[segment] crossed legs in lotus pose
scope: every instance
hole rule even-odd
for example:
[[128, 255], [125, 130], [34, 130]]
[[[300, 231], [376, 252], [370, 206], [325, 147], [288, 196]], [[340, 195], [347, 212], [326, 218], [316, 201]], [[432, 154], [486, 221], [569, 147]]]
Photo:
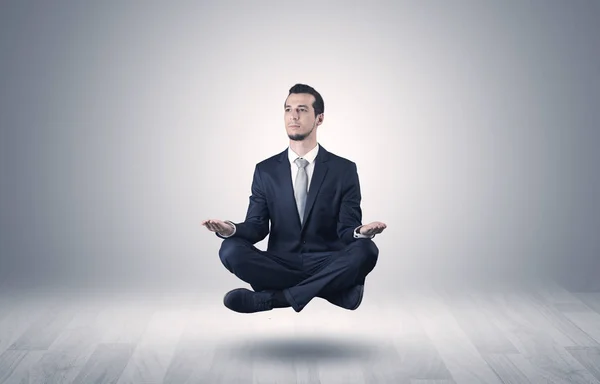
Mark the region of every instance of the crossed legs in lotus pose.
[[249, 313], [287, 307], [291, 307], [299, 313], [314, 297], [321, 297], [338, 306], [352, 310], [357, 309], [362, 300], [365, 278], [375, 268], [379, 251], [372, 239], [357, 239], [340, 251], [320, 252], [279, 255], [257, 249], [254, 245], [243, 239], [233, 237], [223, 240], [219, 253], [220, 258], [225, 267], [243, 281], [251, 285], [254, 291], [241, 288], [228, 292], [224, 299], [224, 304], [230, 309], [238, 312]]

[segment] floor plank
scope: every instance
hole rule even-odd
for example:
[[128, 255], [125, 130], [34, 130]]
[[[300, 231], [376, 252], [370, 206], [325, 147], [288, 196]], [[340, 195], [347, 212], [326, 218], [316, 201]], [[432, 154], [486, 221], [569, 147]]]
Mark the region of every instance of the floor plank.
[[[60, 383], [71, 383], [79, 372], [79, 368], [83, 366], [81, 361], [77, 366], [78, 359], [81, 359], [81, 355], [74, 351], [53, 350], [45, 352], [40, 360], [32, 368], [32, 382], [37, 383], [57, 384]], [[84, 356], [83, 359], [86, 359], [90, 356]]]
[[530, 364], [532, 369], [546, 380], [553, 382], [586, 383], [599, 383], [596, 379], [554, 339], [548, 330], [549, 324], [539, 325], [539, 317], [534, 315], [532, 319], [528, 316], [533, 310], [526, 310], [528, 301], [524, 300], [520, 292], [503, 292], [483, 295], [475, 292], [472, 296], [480, 306], [513, 343]]
[[[27, 350], [23, 357], [16, 366], [12, 367], [11, 373], [7, 375], [4, 381], [0, 381], [3, 384], [19, 384], [32, 382], [34, 378], [35, 374], [34, 368], [41, 359], [45, 351], [39, 350]], [[7, 350], [8, 353], [10, 350]]]
[[587, 368], [590, 373], [597, 379], [600, 381], [600, 348], [592, 347], [593, 348], [577, 347], [573, 347], [566, 349], [572, 354], [583, 366]]
[[[521, 355], [517, 354], [486, 353], [483, 356], [486, 361], [495, 372], [504, 384], [516, 384], [538, 382], [542, 382], [543, 378], [539, 373], [538, 375], [531, 366]], [[515, 364], [516, 359], [521, 359], [521, 364]], [[528, 368], [523, 369], [524, 365]]]
[[102, 343], [113, 344], [129, 344], [136, 345], [142, 336], [154, 311], [152, 307], [145, 303], [131, 304], [127, 302], [118, 302], [111, 306], [106, 307], [98, 316], [98, 321], [106, 325], [103, 331]]
[[186, 340], [182, 337], [174, 353], [170, 363], [165, 373], [163, 381], [166, 384], [170, 384], [191, 383], [198, 382], [204, 378], [210, 364], [214, 357], [215, 351], [212, 347], [196, 340]]
[[518, 350], [493, 322], [479, 309], [474, 301], [467, 295], [461, 292], [454, 292], [447, 290], [442, 290], [437, 293], [441, 296], [462, 330], [481, 354], [505, 354], [518, 353]]
[[73, 381], [74, 384], [103, 383], [116, 383], [126, 366], [134, 350], [134, 345], [127, 343], [105, 343], [98, 346], [88, 360], [85, 365]]
[[380, 306], [373, 309], [373, 313], [378, 314], [378, 319], [366, 324], [376, 324], [379, 331], [386, 335], [388, 340], [381, 345], [381, 353], [368, 360], [365, 369], [365, 377], [368, 382], [387, 382], [410, 383], [412, 379], [435, 380], [451, 380], [452, 376], [434, 345], [422, 326], [420, 321], [415, 317], [415, 312], [409, 307], [410, 297], [398, 295], [394, 300], [380, 299]]
[[0, 321], [0, 353], [4, 352], [7, 349], [27, 331], [27, 330], [42, 314], [46, 310], [47, 302], [43, 301], [25, 298], [16, 302], [14, 307], [2, 321]]
[[[320, 384], [318, 365], [317, 361], [299, 361], [295, 363], [296, 375], [296, 384]], [[369, 383], [375, 383], [378, 381], [368, 380], [369, 378], [365, 376], [365, 380]]]
[[187, 310], [161, 310], [154, 313], [124, 371], [120, 377], [118, 384], [139, 383], [157, 383], [162, 382], [173, 356], [177, 343], [186, 323], [187, 314]]
[[553, 305], [544, 301], [542, 297], [536, 293], [522, 295], [526, 301], [529, 316], [534, 317], [533, 313], [541, 315], [540, 322], [546, 322], [550, 324], [552, 328], [558, 330], [565, 338], [555, 339], [564, 347], [576, 346], [589, 347], [600, 347], [600, 343], [575, 324], [563, 313]]
[[[568, 312], [563, 315], [567, 318], [580, 329], [592, 338], [598, 342], [600, 342], [600, 314], [597, 313], [591, 310], [587, 311]], [[591, 347], [599, 348], [600, 346], [593, 346]]]
[[17, 340], [12, 343], [9, 349], [29, 350], [47, 350], [50, 346], [57, 338], [74, 316], [74, 309], [69, 307], [58, 304], [48, 309], [41, 314], [36, 321], [31, 324]]
[[18, 366], [25, 358], [28, 352], [24, 350], [7, 350], [0, 355], [0, 383], [4, 383], [7, 378], [12, 375], [15, 370]]
[[52, 383], [71, 383], [76, 377], [82, 369], [97, 347], [101, 340], [106, 324], [99, 321], [99, 315], [101, 311], [100, 305], [84, 305], [79, 307], [72, 320], [68, 323], [64, 330], [50, 346], [47, 352], [35, 368], [36, 374], [40, 379], [35, 382]]
[[500, 380], [465, 334], [444, 302], [433, 290], [411, 300], [410, 307], [414, 310], [426, 333], [438, 351], [456, 383], [488, 383], [501, 384]]
[[220, 336], [222, 333], [213, 330], [220, 330], [219, 326], [228, 324], [221, 324], [222, 320], [217, 314], [220, 309], [216, 304], [202, 297], [193, 305], [189, 307], [186, 322], [175, 348], [170, 362], [166, 370], [163, 382], [169, 384], [207, 382], [212, 363], [215, 358], [216, 351], [221, 344]]
[[527, 379], [526, 383], [534, 383], [547, 384], [554, 383], [558, 384], [563, 383], [563, 381], [548, 373], [539, 367], [534, 365], [531, 360], [520, 354], [509, 354], [505, 355], [506, 359], [510, 361], [510, 362], [518, 372], [522, 373]]
[[208, 370], [204, 372], [203, 381], [218, 384], [234, 383], [247, 384], [251, 384], [255, 382], [263, 383], [269, 383], [277, 381], [282, 382], [277, 370], [265, 376], [263, 371], [259, 369], [255, 372], [252, 369], [255, 362], [251, 358], [245, 359], [240, 359], [232, 358], [232, 350], [227, 347], [217, 347]]

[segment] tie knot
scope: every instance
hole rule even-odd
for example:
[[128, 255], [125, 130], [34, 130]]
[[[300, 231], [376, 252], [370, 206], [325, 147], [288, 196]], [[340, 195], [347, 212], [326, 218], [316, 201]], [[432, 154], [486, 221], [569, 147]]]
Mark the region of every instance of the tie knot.
[[305, 159], [301, 158], [297, 158], [294, 162], [300, 168], [304, 168], [308, 165], [308, 161]]

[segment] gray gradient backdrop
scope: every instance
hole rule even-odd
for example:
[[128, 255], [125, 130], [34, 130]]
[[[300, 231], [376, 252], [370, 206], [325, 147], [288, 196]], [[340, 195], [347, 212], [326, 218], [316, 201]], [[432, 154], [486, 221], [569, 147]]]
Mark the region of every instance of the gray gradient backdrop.
[[224, 289], [242, 285], [221, 265], [217, 253], [221, 241], [199, 224], [205, 218], [244, 220], [255, 163], [287, 147], [282, 105], [290, 86], [299, 81], [311, 84], [325, 96], [326, 120], [319, 130], [319, 140], [326, 148], [357, 163], [362, 186], [364, 223], [379, 219], [389, 226], [376, 240], [380, 250], [380, 261], [367, 283], [382, 290], [400, 282], [452, 278], [469, 282], [499, 277], [557, 276], [583, 285], [596, 277], [600, 252], [600, 150], [600, 21], [600, 3], [593, 1], [368, 1], [215, 1], [211, 2], [89, 1], [2, 1], [0, 4], [0, 154], [0, 277], [20, 285]]

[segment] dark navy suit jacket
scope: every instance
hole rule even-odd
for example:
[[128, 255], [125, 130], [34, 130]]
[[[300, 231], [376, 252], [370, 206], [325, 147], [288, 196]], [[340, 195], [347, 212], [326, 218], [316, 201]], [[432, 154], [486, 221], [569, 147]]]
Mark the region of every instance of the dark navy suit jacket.
[[300, 221], [295, 200], [287, 149], [280, 153], [262, 161], [256, 165], [254, 173], [248, 210], [244, 222], [235, 223], [236, 231], [233, 237], [239, 237], [254, 244], [262, 240], [269, 234], [267, 251], [278, 254], [318, 252], [341, 250], [355, 240], [353, 232], [361, 224], [362, 216], [361, 206], [361, 195], [356, 163], [329, 152], [321, 144], [315, 161], [314, 168], [307, 198], [303, 224]]

